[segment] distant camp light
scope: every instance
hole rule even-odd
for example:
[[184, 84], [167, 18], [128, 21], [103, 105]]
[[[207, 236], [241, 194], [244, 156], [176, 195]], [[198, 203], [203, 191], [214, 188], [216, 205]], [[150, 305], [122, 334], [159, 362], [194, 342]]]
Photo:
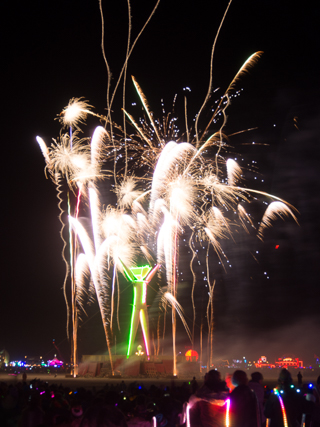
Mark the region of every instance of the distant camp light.
[[185, 356], [187, 361], [192, 361], [194, 357], [196, 361], [198, 360], [199, 356], [197, 351], [190, 349], [185, 353]]

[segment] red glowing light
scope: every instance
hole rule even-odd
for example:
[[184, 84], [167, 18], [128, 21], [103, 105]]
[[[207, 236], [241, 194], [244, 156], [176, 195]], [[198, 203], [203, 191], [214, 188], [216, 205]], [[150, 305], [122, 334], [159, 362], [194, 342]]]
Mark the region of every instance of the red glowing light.
[[195, 359], [197, 362], [199, 355], [198, 357], [198, 353], [194, 350], [190, 349], [191, 350], [188, 350], [185, 354], [186, 359], [188, 360], [192, 360], [192, 358], [196, 358]]
[[275, 249], [278, 249], [279, 247], [279, 245], [277, 245], [276, 244]]

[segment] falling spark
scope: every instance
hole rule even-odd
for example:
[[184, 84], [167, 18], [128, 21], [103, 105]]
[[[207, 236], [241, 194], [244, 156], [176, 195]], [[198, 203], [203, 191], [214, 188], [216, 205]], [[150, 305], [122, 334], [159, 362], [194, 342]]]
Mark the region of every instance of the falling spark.
[[232, 159], [228, 159], [226, 163], [227, 169], [228, 183], [231, 187], [232, 186], [236, 185], [236, 182], [240, 180], [242, 172], [241, 168], [237, 163], [237, 162]]
[[192, 340], [192, 338], [190, 330], [186, 321], [183, 314], [183, 309], [174, 296], [169, 292], [165, 292], [163, 295], [163, 296], [166, 300], [170, 302], [171, 305], [175, 307], [176, 312], [178, 313], [180, 318], [187, 333], [190, 340], [191, 342]]
[[285, 204], [281, 202], [276, 201], [271, 203], [270, 204], [267, 208], [263, 216], [258, 232], [258, 236], [262, 241], [263, 237], [263, 233], [265, 229], [271, 227], [272, 225], [272, 221], [275, 221], [278, 217], [284, 220], [284, 217], [292, 217], [297, 224], [298, 222], [296, 216], [295, 216], [290, 208]]
[[36, 139], [39, 145], [46, 162], [48, 169], [50, 169], [51, 160], [50, 159], [50, 154], [47, 146], [43, 139], [41, 137], [37, 136]]
[[251, 227], [255, 228], [252, 220], [242, 205], [239, 204], [237, 207], [239, 218], [243, 227], [246, 231], [248, 233], [247, 223], [248, 223], [252, 226]]
[[84, 253], [80, 253], [77, 258], [76, 264], [75, 267], [75, 280], [77, 292], [76, 294], [77, 296], [77, 301], [81, 309], [85, 312], [84, 304], [85, 298], [85, 296], [87, 296], [86, 286], [85, 282], [89, 279], [90, 275], [89, 267], [86, 256]]

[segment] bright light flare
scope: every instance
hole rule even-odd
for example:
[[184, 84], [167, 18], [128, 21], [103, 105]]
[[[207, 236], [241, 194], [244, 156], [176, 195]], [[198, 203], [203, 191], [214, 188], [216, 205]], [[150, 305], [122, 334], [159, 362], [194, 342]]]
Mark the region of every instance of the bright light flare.
[[122, 240], [124, 245], [135, 240], [136, 231], [134, 225], [136, 226], [136, 223], [133, 217], [123, 213], [123, 211], [109, 206], [107, 208], [102, 216], [101, 223], [101, 229], [105, 238], [112, 236], [117, 236], [121, 240]]
[[227, 170], [228, 184], [228, 185], [233, 186], [241, 179], [242, 171], [241, 167], [240, 167], [236, 161], [232, 159], [228, 159], [226, 163]]
[[83, 124], [87, 116], [87, 114], [91, 113], [90, 108], [92, 108], [87, 101], [80, 98], [72, 98], [67, 105], [60, 114], [60, 118], [59, 121], [65, 126], [73, 127], [78, 128], [79, 124]]
[[118, 202], [120, 207], [123, 208], [127, 208], [131, 207], [135, 199], [136, 199], [142, 194], [142, 190], [136, 190], [137, 182], [134, 178], [135, 177], [129, 177], [122, 181], [121, 185], [116, 186], [116, 190], [115, 190], [118, 197]]
[[227, 399], [226, 402], [226, 421], [225, 423], [226, 427], [229, 427], [230, 425], [230, 399]]
[[160, 155], [153, 174], [150, 207], [152, 211], [156, 201], [167, 188], [168, 184], [181, 175], [184, 171], [186, 165], [191, 159], [196, 150], [190, 143], [182, 143], [178, 144], [173, 141], [171, 141], [166, 144]]
[[82, 310], [85, 312], [84, 307], [84, 299], [87, 294], [86, 287], [86, 282], [90, 276], [90, 271], [86, 256], [84, 253], [80, 253], [77, 258], [75, 266], [75, 275], [76, 293], [77, 301]]
[[68, 134], [63, 134], [59, 139], [55, 140], [49, 149], [49, 154], [51, 167], [55, 175], [57, 174], [61, 174], [66, 177], [66, 178], [70, 186], [73, 181], [76, 185], [76, 180], [82, 181], [79, 176], [91, 168], [90, 147], [85, 140], [79, 139], [76, 134], [74, 134], [72, 144]]
[[50, 159], [49, 150], [43, 139], [39, 136], [36, 136], [36, 139], [39, 145], [46, 162], [46, 163], [49, 168], [50, 164]]
[[192, 225], [195, 221], [196, 217], [194, 200], [195, 201], [197, 190], [194, 185], [194, 181], [185, 178], [179, 177], [178, 179], [169, 183], [169, 187], [168, 194], [169, 201], [170, 211], [174, 218], [179, 217], [180, 223], [185, 224]]
[[98, 165], [101, 160], [101, 155], [104, 142], [108, 135], [106, 131], [102, 126], [98, 126], [95, 130], [92, 137], [91, 142], [91, 164], [94, 166]]

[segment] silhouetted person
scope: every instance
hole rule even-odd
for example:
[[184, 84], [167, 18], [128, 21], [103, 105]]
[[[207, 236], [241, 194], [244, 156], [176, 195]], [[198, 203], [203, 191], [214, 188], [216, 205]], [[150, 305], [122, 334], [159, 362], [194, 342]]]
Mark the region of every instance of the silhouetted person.
[[233, 373], [232, 382], [235, 387], [230, 396], [231, 403], [230, 408], [230, 418], [232, 427], [260, 427], [260, 419], [258, 411], [258, 403], [255, 394], [248, 385], [248, 380], [247, 375], [243, 370], [238, 370]]
[[43, 425], [45, 418], [45, 413], [41, 407], [40, 395], [38, 393], [34, 393], [31, 395], [31, 399], [28, 405], [22, 412], [19, 424], [20, 427], [37, 427]]
[[261, 425], [264, 426], [266, 421], [266, 419], [264, 415], [264, 388], [261, 383], [263, 379], [263, 375], [259, 372], [255, 372], [251, 374], [251, 380], [248, 384], [251, 389], [252, 390], [253, 390], [256, 396], [259, 408], [259, 413]]
[[302, 375], [300, 371], [299, 372], [297, 375], [298, 381], [298, 386], [301, 387], [302, 385]]
[[82, 427], [128, 427], [124, 416], [118, 409], [113, 406], [109, 405], [92, 405], [86, 412], [84, 415], [80, 425]]
[[198, 382], [197, 382], [195, 377], [194, 376], [191, 382], [192, 395], [193, 394], [197, 392], [195, 391], [197, 391], [199, 387], [198, 386]]
[[228, 397], [228, 393], [225, 382], [221, 380], [220, 371], [212, 370], [205, 374], [205, 378], [204, 385], [198, 389], [196, 393], [191, 396], [189, 400], [190, 416], [190, 423], [191, 427], [221, 427], [225, 425], [226, 413], [226, 400]]
[[270, 427], [283, 427], [284, 423], [284, 417], [281, 408], [281, 403], [278, 394], [282, 400], [285, 410], [287, 420], [289, 426], [301, 425], [302, 414], [307, 414], [312, 412], [313, 406], [313, 402], [306, 401], [299, 389], [295, 389], [292, 383], [292, 378], [290, 373], [286, 369], [282, 369], [279, 376], [278, 382], [278, 386], [275, 392], [269, 396], [269, 398], [266, 403], [265, 412], [266, 419], [270, 419]]

